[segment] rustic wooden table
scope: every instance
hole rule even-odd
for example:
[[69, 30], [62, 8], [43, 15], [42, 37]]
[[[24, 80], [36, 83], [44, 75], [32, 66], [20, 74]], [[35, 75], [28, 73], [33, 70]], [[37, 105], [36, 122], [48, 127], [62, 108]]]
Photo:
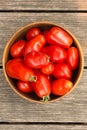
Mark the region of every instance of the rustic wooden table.
[[[0, 0], [0, 130], [35, 130], [59, 130], [87, 130], [87, 76], [87, 43], [87, 0], [13, 0]], [[12, 91], [5, 79], [3, 73], [2, 63], [1, 61], [4, 48], [7, 42], [14, 32], [18, 30], [21, 27], [29, 23], [35, 22], [36, 21], [51, 21], [57, 23], [58, 23], [71, 31], [78, 39], [83, 49], [85, 62], [83, 75], [77, 87], [72, 93], [68, 95], [63, 99], [54, 103], [46, 104], [44, 105], [32, 103], [20, 98], [19, 96]]]

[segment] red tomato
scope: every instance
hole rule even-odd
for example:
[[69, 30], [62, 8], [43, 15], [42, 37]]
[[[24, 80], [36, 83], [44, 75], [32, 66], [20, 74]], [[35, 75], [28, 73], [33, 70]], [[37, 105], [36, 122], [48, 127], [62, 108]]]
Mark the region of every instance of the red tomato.
[[75, 47], [70, 47], [67, 52], [67, 64], [72, 68], [70, 69], [74, 70], [78, 67], [79, 59], [79, 53], [77, 48]]
[[26, 39], [29, 40], [30, 40], [41, 33], [40, 29], [36, 27], [32, 27], [34, 28], [29, 29], [26, 34]]
[[38, 35], [29, 41], [28, 42], [25, 47], [24, 50], [24, 55], [25, 55], [31, 52], [32, 51], [38, 51], [36, 52], [41, 51], [42, 47], [45, 45], [46, 41], [44, 35], [40, 34], [41, 35]]
[[41, 67], [41, 71], [45, 74], [48, 75], [52, 74], [54, 70], [54, 66], [53, 63], [50, 62], [50, 63], [42, 68]]
[[57, 45], [52, 45], [50, 46], [44, 47], [42, 50], [43, 52], [50, 56], [50, 60], [53, 62], [64, 62], [66, 60], [67, 54], [66, 50], [61, 47]]
[[73, 83], [70, 81], [66, 79], [58, 79], [54, 81], [53, 81], [51, 90], [53, 94], [60, 96], [64, 95], [68, 92], [70, 91], [73, 86]]
[[46, 35], [46, 39], [49, 44], [56, 44], [61, 46], [65, 48], [69, 48], [73, 42], [73, 39], [72, 38], [66, 31], [59, 27], [52, 27], [48, 32]]
[[6, 65], [6, 71], [9, 77], [24, 81], [31, 81], [31, 82], [35, 80], [34, 77], [35, 79], [34, 71], [33, 73], [32, 69], [24, 65], [23, 61], [21, 60], [23, 59], [11, 59], [13, 60], [9, 60]]
[[33, 89], [30, 83], [31, 82], [27, 82], [21, 81], [19, 80], [17, 83], [17, 85], [18, 89], [22, 92], [27, 93], [33, 92]]
[[33, 89], [38, 97], [43, 98], [43, 101], [45, 101], [49, 100], [49, 96], [51, 92], [51, 87], [49, 79], [43, 74], [37, 74], [37, 78], [36, 82], [32, 83], [32, 85]]
[[54, 69], [55, 67], [53, 74], [56, 78], [63, 78], [71, 80], [72, 76], [72, 72], [68, 64], [64, 63], [57, 63], [59, 64], [55, 64]]
[[49, 62], [49, 57], [45, 54], [41, 52], [37, 52], [33, 51], [34, 52], [29, 53], [24, 57], [24, 61], [26, 65], [32, 68], [37, 68], [35, 69], [41, 68], [48, 64]]
[[10, 51], [10, 53], [13, 58], [19, 58], [23, 56], [23, 50], [27, 42], [24, 40], [20, 40], [16, 42], [11, 46]]

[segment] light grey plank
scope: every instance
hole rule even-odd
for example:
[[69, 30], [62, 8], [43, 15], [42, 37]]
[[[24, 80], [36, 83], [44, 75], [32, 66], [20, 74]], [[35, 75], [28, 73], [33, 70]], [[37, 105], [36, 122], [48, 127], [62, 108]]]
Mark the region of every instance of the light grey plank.
[[11, 89], [5, 80], [4, 77], [2, 70], [0, 70], [0, 122], [83, 122], [87, 123], [87, 70], [84, 70], [84, 72], [81, 80], [78, 85], [73, 92], [65, 97], [59, 101], [57, 101], [53, 103], [44, 104], [40, 104], [29, 102], [21, 98], [16, 94]]
[[87, 8], [87, 1], [85, 0], [72, 0], [74, 1], [70, 0], [49, 0], [51, 1], [47, 0], [24, 0], [26, 1], [22, 0], [13, 0], [15, 1], [11, 0], [1, 0], [0, 3], [0, 10], [86, 10]]
[[80, 43], [82, 47], [82, 49], [84, 53], [85, 63], [85, 67], [87, 64], [87, 49], [86, 51], [87, 45], [87, 13], [0, 13], [0, 64], [1, 66], [1, 61], [4, 48], [7, 42], [13, 34], [16, 31], [23, 26], [30, 23], [38, 21], [49, 21], [57, 23], [62, 26], [68, 29], [76, 36]]
[[70, 126], [66, 125], [0, 125], [0, 129], [3, 130], [42, 130], [40, 129], [45, 130], [53, 130], [51, 129], [56, 130], [87, 130], [87, 126], [85, 126], [79, 125], [81, 126], [75, 125], [68, 125]]

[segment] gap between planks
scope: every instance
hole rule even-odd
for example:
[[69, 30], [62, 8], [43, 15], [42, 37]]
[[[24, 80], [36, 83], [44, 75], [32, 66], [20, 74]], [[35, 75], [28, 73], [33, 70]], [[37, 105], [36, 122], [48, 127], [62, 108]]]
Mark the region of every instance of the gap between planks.
[[26, 12], [25, 13], [31, 12], [29, 13], [87, 13], [87, 10], [0, 10], [0, 13], [5, 13], [3, 12], [7, 13], [5, 12], [10, 13], [14, 13], [18, 12], [22, 13]]
[[0, 122], [0, 125], [4, 124], [5, 125], [87, 125], [87, 123], [83, 122]]

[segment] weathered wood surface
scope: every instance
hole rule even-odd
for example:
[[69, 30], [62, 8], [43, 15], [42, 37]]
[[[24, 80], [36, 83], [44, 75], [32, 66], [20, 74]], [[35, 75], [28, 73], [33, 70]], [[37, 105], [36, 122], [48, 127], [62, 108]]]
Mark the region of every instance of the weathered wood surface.
[[[87, 64], [87, 0], [0, 0], [0, 130], [22, 130], [20, 129], [27, 130], [35, 130], [33, 129], [39, 130], [44, 129], [42, 130], [47, 130], [51, 129], [56, 130], [87, 130], [87, 68], [86, 70]], [[58, 23], [62, 26], [68, 29], [76, 36], [80, 43], [82, 47], [82, 49], [84, 53], [85, 65], [84, 63], [85, 68], [81, 80], [76, 88], [72, 93], [68, 95], [63, 99], [59, 101], [52, 103], [42, 105], [29, 102], [23, 99], [13, 92], [6, 81], [4, 77], [2, 67], [2, 63], [1, 61], [4, 48], [7, 42], [10, 38], [15, 32], [16, 31], [23, 26], [29, 23], [35, 22], [37, 21], [49, 21], [53, 22]]]
[[82, 49], [84, 53], [85, 62], [85, 66], [87, 66], [87, 13], [14, 13], [16, 12], [12, 13], [8, 13], [2, 12], [4, 13], [0, 13], [0, 66], [1, 64], [2, 54], [5, 46], [7, 42], [10, 38], [15, 32], [16, 31], [23, 26], [29, 23], [31, 23], [37, 21], [49, 21], [57, 23], [64, 27], [68, 29], [76, 36], [80, 43], [82, 47]]
[[70, 10], [68, 11], [73, 10], [87, 10], [87, 0], [29, 0], [23, 1], [25, 0], [18, 0], [20, 1], [16, 0], [1, 0], [0, 3], [0, 10], [32, 10], [30, 11], [35, 10], [35, 11], [38, 10]]
[[75, 125], [68, 125], [70, 126], [66, 125], [54, 125], [56, 126], [52, 125], [1, 125], [0, 128], [2, 130], [42, 130], [40, 129], [45, 130], [87, 130], [87, 126], [83, 126], [79, 125], [81, 126]]
[[3, 74], [2, 70], [0, 70], [0, 122], [71, 122], [76, 123], [74, 122], [81, 123], [79, 122], [87, 123], [87, 70], [85, 69], [84, 68], [84, 72], [81, 80], [78, 85], [73, 91], [72, 93], [68, 95], [63, 99], [60, 100], [53, 103], [46, 104], [40, 105], [42, 104], [37, 104], [29, 102], [21, 98], [16, 94], [11, 89], [5, 80]]

